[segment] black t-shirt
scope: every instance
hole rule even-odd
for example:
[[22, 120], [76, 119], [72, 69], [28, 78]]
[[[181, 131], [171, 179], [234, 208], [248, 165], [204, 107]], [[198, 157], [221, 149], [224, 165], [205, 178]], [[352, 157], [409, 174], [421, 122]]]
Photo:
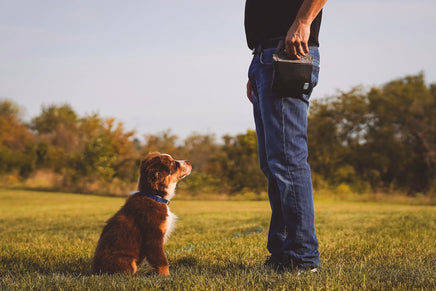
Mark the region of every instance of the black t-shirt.
[[[245, 29], [248, 47], [252, 49], [258, 44], [267, 40], [281, 37], [285, 37], [290, 27], [295, 19], [303, 0], [246, 0], [245, 13]], [[309, 46], [319, 46], [318, 36], [321, 22], [322, 10], [314, 20], [311, 25], [311, 32], [309, 40]]]

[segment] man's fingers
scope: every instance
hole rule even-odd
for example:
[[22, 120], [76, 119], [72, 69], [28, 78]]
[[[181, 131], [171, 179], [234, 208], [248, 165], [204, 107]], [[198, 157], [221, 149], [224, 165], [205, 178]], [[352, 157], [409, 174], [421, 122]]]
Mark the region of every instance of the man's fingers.
[[302, 57], [300, 56], [305, 56], [308, 52], [308, 48], [306, 43], [298, 42], [291, 42], [290, 44], [286, 44], [286, 48], [285, 51], [291, 58], [295, 58], [299, 59]]
[[304, 55], [308, 53], [309, 53], [309, 49], [308, 44], [307, 42], [303, 42], [302, 45], [303, 49], [305, 54]]
[[289, 56], [299, 59], [304, 56], [309, 52], [308, 42], [310, 34], [310, 26], [302, 26], [297, 23], [293, 23], [288, 32], [286, 38], [286, 46], [288, 50], [287, 52]]
[[294, 54], [293, 46], [288, 44], [287, 45], [286, 43], [285, 52], [288, 56], [292, 58], [292, 57]]
[[300, 59], [298, 49], [298, 48], [295, 44], [292, 46], [292, 50], [293, 56], [297, 58], [298, 59]]
[[301, 42], [300, 42], [296, 44], [296, 49], [299, 56], [305, 56], [306, 53], [303, 47], [305, 45]]
[[298, 58], [298, 55], [296, 50], [295, 43], [292, 41], [285, 40], [285, 52], [291, 59], [294, 58]]
[[296, 57], [297, 56], [299, 60], [300, 58], [300, 56], [305, 56], [309, 51], [308, 44], [305, 42], [298, 42], [294, 44], [295, 49], [296, 53]]

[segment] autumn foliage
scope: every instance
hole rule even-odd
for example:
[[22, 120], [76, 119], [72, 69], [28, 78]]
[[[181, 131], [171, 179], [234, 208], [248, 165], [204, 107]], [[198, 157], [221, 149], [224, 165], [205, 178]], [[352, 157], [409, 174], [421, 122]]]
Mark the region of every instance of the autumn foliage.
[[[34, 186], [59, 190], [93, 193], [124, 194], [135, 189], [140, 158], [150, 151], [159, 151], [171, 154], [176, 158], [190, 159], [194, 166], [192, 175], [180, 185], [180, 190], [195, 195], [199, 193], [216, 193], [230, 195], [247, 192], [256, 194], [266, 192], [266, 180], [258, 166], [256, 134], [253, 129], [234, 136], [226, 135], [219, 140], [212, 134], [205, 135], [193, 133], [182, 141], [169, 130], [156, 134], [141, 135], [125, 129], [122, 123], [112, 118], [105, 119], [95, 114], [80, 116], [68, 105], [57, 105], [43, 106], [41, 112], [27, 124], [21, 120], [19, 107], [10, 100], [0, 100], [0, 183], [4, 186]], [[413, 196], [417, 194], [430, 195], [436, 191], [436, 85], [426, 85], [423, 74], [418, 74], [389, 82], [381, 87], [365, 88], [357, 87], [347, 92], [341, 92], [331, 97], [312, 101], [309, 116], [309, 160], [312, 168], [314, 188], [346, 189], [355, 193], [400, 191]]]

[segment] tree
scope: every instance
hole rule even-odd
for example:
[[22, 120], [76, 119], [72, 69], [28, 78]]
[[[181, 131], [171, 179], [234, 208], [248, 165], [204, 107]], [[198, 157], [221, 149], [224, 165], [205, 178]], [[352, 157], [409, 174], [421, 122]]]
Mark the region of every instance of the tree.
[[363, 182], [369, 182], [374, 190], [380, 187], [387, 189], [392, 186], [407, 190], [411, 193], [428, 191], [432, 182], [435, 178], [436, 124], [435, 118], [436, 108], [435, 88], [426, 86], [423, 74], [392, 81], [381, 87], [374, 87], [366, 91], [362, 88], [355, 88], [330, 99], [314, 102], [311, 107], [308, 133], [309, 137], [310, 159], [313, 170], [321, 175], [333, 185], [341, 183], [361, 184]]
[[43, 106], [41, 114], [31, 120], [30, 127], [38, 133], [40, 141], [47, 142], [53, 146], [62, 148], [66, 152], [77, 152], [81, 150], [80, 137], [78, 130], [78, 119], [77, 115], [71, 107], [67, 104], [58, 106], [57, 105]]
[[5, 101], [0, 101], [0, 145], [4, 146], [12, 150], [17, 151], [24, 151], [27, 145], [33, 141], [33, 136], [25, 124], [22, 123], [18, 116], [20, 111], [18, 106], [12, 102], [7, 100], [3, 100]]
[[211, 163], [211, 159], [220, 149], [219, 145], [216, 142], [214, 134], [204, 135], [197, 134], [193, 133], [184, 140], [184, 145], [181, 149], [181, 158], [188, 159], [191, 161], [195, 168], [195, 171], [203, 173], [210, 171]]
[[35, 166], [35, 161], [34, 138], [32, 134], [19, 118], [20, 111], [18, 106], [12, 102], [7, 100], [0, 101], [0, 173], [11, 172], [17, 169], [20, 176], [27, 177], [32, 172]]
[[176, 156], [178, 151], [176, 143], [179, 137], [171, 133], [171, 130], [166, 130], [157, 135], [150, 134], [145, 136], [145, 144], [142, 149], [141, 153], [143, 157], [148, 153], [157, 151], [163, 153], [171, 154]]
[[139, 154], [133, 142], [134, 131], [125, 131], [123, 124], [124, 123], [118, 122], [115, 127], [115, 119], [109, 117], [104, 124], [102, 134], [109, 142], [115, 154], [115, 158], [111, 164], [114, 171], [114, 176], [129, 181], [133, 181], [137, 180], [137, 163]]
[[246, 134], [239, 134], [235, 137], [227, 136], [229, 135], [223, 137], [224, 143], [222, 150], [222, 155], [216, 157], [214, 162], [219, 165], [218, 170], [216, 174], [220, 174], [224, 182], [230, 186], [230, 191], [234, 193], [241, 191], [245, 188], [255, 192], [259, 193], [265, 190], [267, 184], [266, 179], [259, 167], [259, 161], [257, 153], [257, 138], [255, 130], [247, 130]]
[[393, 165], [390, 166], [395, 173], [395, 182], [402, 186], [418, 192], [425, 192], [429, 190], [430, 181], [435, 177], [436, 151], [436, 122], [434, 116], [436, 116], [436, 99], [430, 88], [425, 83], [423, 73], [414, 76], [410, 76], [390, 82], [380, 89], [375, 88], [370, 91], [368, 96], [374, 117], [374, 125], [371, 131], [371, 145], [378, 143], [377, 139], [382, 133], [386, 140], [396, 141], [397, 152], [401, 153], [392, 159]]

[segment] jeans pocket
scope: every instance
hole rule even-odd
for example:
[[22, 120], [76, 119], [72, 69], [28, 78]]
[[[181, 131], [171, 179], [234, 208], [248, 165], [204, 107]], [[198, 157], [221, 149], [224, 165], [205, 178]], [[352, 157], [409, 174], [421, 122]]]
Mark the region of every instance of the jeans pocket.
[[319, 66], [315, 66], [315, 63], [313, 66], [311, 79], [312, 87], [313, 88], [318, 84], [318, 80], [320, 68]]
[[318, 83], [320, 68], [320, 56], [318, 47], [310, 47], [309, 49], [311, 54], [313, 58], [313, 66], [311, 79], [312, 87], [313, 89]]

